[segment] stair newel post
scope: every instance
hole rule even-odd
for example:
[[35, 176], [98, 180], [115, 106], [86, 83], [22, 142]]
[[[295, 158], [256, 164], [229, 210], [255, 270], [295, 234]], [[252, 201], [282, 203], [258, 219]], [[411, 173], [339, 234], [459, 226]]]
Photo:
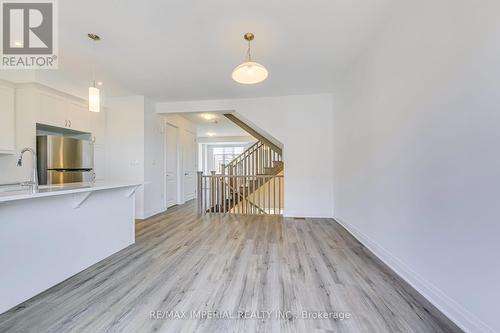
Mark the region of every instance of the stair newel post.
[[203, 210], [203, 189], [202, 182], [203, 180], [202, 171], [197, 171], [197, 206], [198, 214], [201, 214]]
[[220, 181], [221, 185], [221, 189], [222, 195], [221, 193], [222, 212], [225, 213], [226, 211], [226, 201], [225, 184], [226, 164], [222, 163], [221, 166], [221, 177]]
[[210, 181], [211, 192], [210, 203], [211, 211], [215, 212], [215, 200], [216, 192], [215, 194], [216, 188], [216, 184], [215, 171], [211, 171], [211, 183]]

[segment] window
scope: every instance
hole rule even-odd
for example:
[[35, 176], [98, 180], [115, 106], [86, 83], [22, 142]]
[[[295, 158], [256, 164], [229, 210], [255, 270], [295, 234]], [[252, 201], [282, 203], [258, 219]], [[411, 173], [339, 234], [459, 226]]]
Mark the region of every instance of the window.
[[221, 173], [221, 164], [228, 164], [245, 150], [245, 146], [217, 146], [215, 147], [211, 147], [212, 150], [213, 162], [212, 166], [216, 173]]

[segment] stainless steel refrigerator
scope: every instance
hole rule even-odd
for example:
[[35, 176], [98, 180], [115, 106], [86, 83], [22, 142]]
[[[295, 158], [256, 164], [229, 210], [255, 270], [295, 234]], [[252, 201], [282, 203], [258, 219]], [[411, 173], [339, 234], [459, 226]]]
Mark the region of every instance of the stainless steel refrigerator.
[[39, 183], [42, 185], [49, 184], [58, 184], [78, 182], [87, 182], [95, 180], [94, 165], [94, 151], [93, 142], [89, 140], [83, 140], [60, 136], [44, 135], [42, 136], [37, 136], [37, 148], [38, 170]]

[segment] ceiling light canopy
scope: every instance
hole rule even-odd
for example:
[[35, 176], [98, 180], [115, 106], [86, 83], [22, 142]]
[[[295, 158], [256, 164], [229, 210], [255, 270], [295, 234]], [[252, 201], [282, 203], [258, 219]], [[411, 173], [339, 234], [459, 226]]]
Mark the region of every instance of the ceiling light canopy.
[[250, 43], [255, 37], [253, 33], [246, 33], [243, 38], [248, 41], [247, 57], [247, 61], [241, 64], [234, 69], [232, 73], [232, 78], [237, 82], [243, 84], [255, 84], [264, 81], [268, 76], [268, 72], [266, 68], [262, 65], [256, 62], [252, 61], [251, 54], [251, 47]]

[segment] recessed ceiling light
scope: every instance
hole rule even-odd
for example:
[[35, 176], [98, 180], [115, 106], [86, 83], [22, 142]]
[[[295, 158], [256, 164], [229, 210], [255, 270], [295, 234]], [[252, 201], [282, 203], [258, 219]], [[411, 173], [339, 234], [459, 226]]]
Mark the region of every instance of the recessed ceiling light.
[[211, 120], [216, 118], [215, 115], [209, 114], [201, 114], [201, 117], [207, 120]]
[[103, 82], [101, 81], [97, 81], [97, 85], [100, 86], [104, 85], [103, 84]]
[[212, 132], [207, 132], [206, 134], [211, 137], [215, 136], [217, 134]]

